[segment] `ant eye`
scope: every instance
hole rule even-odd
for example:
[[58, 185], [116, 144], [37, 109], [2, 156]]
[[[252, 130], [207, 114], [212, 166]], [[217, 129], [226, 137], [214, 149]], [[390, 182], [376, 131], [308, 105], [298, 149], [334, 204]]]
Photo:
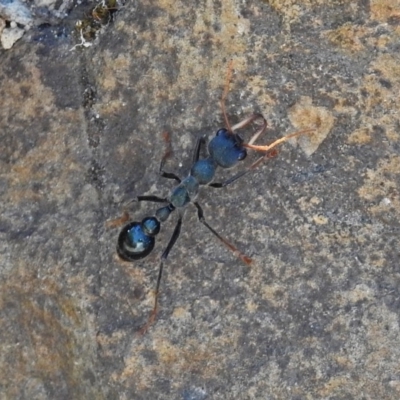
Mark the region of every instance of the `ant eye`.
[[238, 159], [240, 161], [244, 160], [247, 156], [247, 152], [246, 149], [243, 149], [239, 152], [237, 160]]
[[216, 136], [226, 135], [228, 133], [227, 129], [223, 128], [222, 128], [218, 130], [216, 134]]

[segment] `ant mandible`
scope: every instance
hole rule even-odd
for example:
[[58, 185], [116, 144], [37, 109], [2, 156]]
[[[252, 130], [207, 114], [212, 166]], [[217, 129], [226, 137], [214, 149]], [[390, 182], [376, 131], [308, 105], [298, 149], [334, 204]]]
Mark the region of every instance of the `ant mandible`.
[[[165, 160], [172, 154], [168, 132], [163, 134], [167, 144], [167, 149], [161, 161], [159, 172], [162, 177], [174, 180], [178, 182], [177, 186], [173, 189], [168, 197], [164, 198], [152, 195], [138, 196], [137, 202], [143, 201], [167, 204], [155, 211], [154, 216], [146, 217], [140, 222], [131, 222], [124, 226], [118, 237], [117, 252], [120, 258], [130, 262], [144, 258], [151, 253], [155, 244], [155, 237], [160, 231], [161, 223], [166, 221], [172, 212], [178, 210], [178, 219], [171, 237], [161, 257], [155, 293], [154, 305], [147, 322], [140, 332], [145, 333], [156, 317], [158, 305], [159, 289], [163, 271], [163, 265], [180, 234], [184, 209], [190, 202], [196, 207], [198, 220], [230, 250], [246, 264], [250, 265], [253, 260], [241, 252], [231, 243], [210, 226], [205, 219], [202, 207], [195, 201], [200, 186], [205, 185], [215, 188], [221, 188], [231, 184], [252, 171], [268, 158], [275, 156], [275, 152], [270, 150], [289, 139], [312, 131], [312, 129], [299, 131], [281, 138], [268, 145], [259, 146], [252, 144], [267, 130], [267, 122], [261, 114], [254, 114], [230, 127], [225, 107], [225, 99], [229, 90], [229, 85], [232, 73], [232, 61], [229, 66], [223, 94], [221, 101], [221, 107], [226, 127], [218, 130], [215, 136], [208, 144], [208, 157], [200, 158], [201, 147], [207, 142], [204, 136], [198, 138], [195, 145], [191, 169], [187, 177], [182, 179], [173, 173], [164, 171]], [[213, 182], [217, 167], [230, 168], [246, 158], [248, 149], [265, 153], [243, 171], [222, 182]], [[247, 143], [235, 132], [247, 126], [256, 120], [260, 120], [262, 125]]]

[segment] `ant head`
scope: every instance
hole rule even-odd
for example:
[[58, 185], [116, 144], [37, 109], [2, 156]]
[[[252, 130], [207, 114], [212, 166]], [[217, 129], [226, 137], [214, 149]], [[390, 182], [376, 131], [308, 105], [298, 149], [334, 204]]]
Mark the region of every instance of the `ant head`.
[[211, 157], [220, 167], [225, 168], [229, 168], [237, 164], [238, 161], [241, 161], [246, 158], [247, 154], [246, 149], [242, 145], [244, 140], [237, 134], [229, 132], [228, 130], [223, 128], [218, 130], [215, 137], [209, 142], [208, 149]]

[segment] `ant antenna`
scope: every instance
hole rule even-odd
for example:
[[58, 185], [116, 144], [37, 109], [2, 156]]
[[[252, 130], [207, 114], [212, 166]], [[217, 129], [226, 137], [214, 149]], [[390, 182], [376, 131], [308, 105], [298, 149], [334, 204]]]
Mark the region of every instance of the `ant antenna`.
[[225, 104], [225, 100], [229, 92], [230, 81], [231, 81], [232, 76], [233, 64], [233, 60], [231, 60], [228, 65], [228, 69], [225, 81], [224, 89], [222, 97], [220, 103], [224, 119], [227, 130], [231, 133], [233, 133], [233, 131], [231, 127], [227, 116]]

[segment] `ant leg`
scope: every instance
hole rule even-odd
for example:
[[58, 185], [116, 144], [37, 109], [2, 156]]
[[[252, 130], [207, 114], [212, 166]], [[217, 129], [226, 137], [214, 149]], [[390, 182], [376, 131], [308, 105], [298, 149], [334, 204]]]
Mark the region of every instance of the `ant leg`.
[[[144, 201], [160, 203], [169, 203], [169, 201], [165, 198], [161, 198], [157, 196], [151, 195], [147, 195], [149, 196], [137, 196], [137, 198], [133, 200], [132, 200], [125, 205], [125, 207], [127, 207], [132, 203], [137, 201], [138, 202]], [[125, 209], [122, 216], [119, 218], [107, 221], [106, 226], [110, 228], [118, 227], [123, 225], [130, 220], [129, 212]]]
[[169, 202], [167, 198], [163, 198], [153, 195], [141, 195], [143, 196], [138, 196], [132, 200], [127, 203], [126, 202], [125, 208], [129, 207], [132, 203], [140, 202], [143, 201], [159, 203], [167, 203]]
[[125, 210], [120, 218], [118, 218], [106, 221], [105, 225], [106, 225], [107, 228], [113, 228], [120, 227], [126, 224], [130, 219], [129, 213]]
[[167, 178], [168, 179], [172, 179], [178, 182], [179, 184], [181, 181], [181, 180], [178, 176], [173, 173], [166, 172], [162, 169], [163, 167], [163, 163], [160, 167], [159, 174], [160, 172], [161, 177]]
[[249, 144], [250, 144], [254, 143], [257, 138], [266, 131], [267, 127], [267, 122], [264, 117], [260, 114], [253, 114], [236, 124], [232, 127], [232, 131], [233, 131], [244, 128], [245, 127], [254, 121], [258, 119], [262, 120], [262, 126], [252, 137], [249, 142]]
[[218, 182], [209, 184], [210, 187], [218, 188], [225, 187], [255, 169], [264, 161], [269, 158], [275, 157], [277, 153], [276, 150], [271, 151], [274, 147], [288, 140], [289, 139], [300, 135], [309, 133], [315, 131], [312, 129], [305, 129], [307, 130], [302, 130], [278, 139], [270, 145], [263, 146], [253, 145], [254, 142], [262, 132], [261, 130], [256, 133], [247, 144], [243, 142], [242, 146], [248, 148], [258, 151], [261, 151], [266, 153], [265, 155], [259, 158], [245, 170], [240, 172], [232, 177], [223, 182], [219, 183]]
[[270, 150], [276, 146], [286, 141], [291, 138], [296, 137], [303, 134], [307, 134], [316, 131], [313, 129], [304, 129], [288, 135], [276, 140], [272, 144], [268, 145], [253, 145], [254, 140], [251, 140], [251, 143], [243, 143], [242, 145], [243, 147], [258, 151], [265, 152], [269, 151]]
[[246, 175], [258, 167], [261, 163], [265, 161], [266, 159], [275, 157], [277, 153], [276, 151], [272, 151], [267, 153], [263, 156], [259, 158], [252, 164], [244, 170], [242, 171], [222, 182], [209, 183], [211, 184], [207, 185], [214, 188], [219, 188], [226, 187], [240, 178]]
[[229, 92], [229, 88], [232, 77], [233, 64], [233, 60], [231, 60], [228, 66], [227, 76], [226, 76], [223, 94], [220, 103], [226, 127], [227, 130], [231, 133], [238, 129], [240, 129], [246, 126], [255, 120], [259, 118], [263, 120], [263, 126], [253, 137], [249, 143], [252, 144], [266, 129], [267, 123], [264, 117], [260, 114], [255, 114], [247, 118], [231, 127], [228, 118], [226, 111], [225, 102], [227, 96]]
[[166, 260], [171, 250], [174, 245], [180, 234], [182, 222], [182, 217], [180, 215], [176, 225], [170, 240], [167, 246], [162, 255], [159, 268], [159, 272], [157, 280], [154, 305], [152, 312], [151, 312], [147, 322], [140, 330], [140, 334], [145, 334], [150, 326], [154, 323], [157, 314], [158, 304], [159, 291], [163, 270], [164, 261]]
[[164, 165], [167, 159], [171, 157], [173, 153], [172, 149], [170, 136], [168, 132], [164, 131], [163, 133], [163, 137], [166, 144], [166, 150], [162, 158], [159, 169], [159, 173], [162, 177], [175, 180], [180, 184], [181, 180], [178, 176], [173, 173], [171, 173], [164, 171]]
[[249, 265], [252, 263], [252, 259], [239, 251], [236, 247], [223, 237], [210, 226], [206, 221], [204, 217], [204, 213], [199, 203], [195, 202], [194, 203], [195, 207], [197, 208], [199, 221], [209, 229], [216, 237], [242, 261], [246, 264]]
[[229, 90], [230, 82], [232, 77], [233, 61], [234, 60], [231, 60], [228, 66], [227, 76], [226, 76], [223, 94], [220, 103], [225, 123], [226, 127], [227, 130], [231, 133], [233, 132], [228, 119], [225, 106], [225, 100], [228, 94]]
[[196, 143], [193, 151], [192, 164], [196, 163], [199, 160], [201, 147], [202, 146], [205, 144], [205, 138], [203, 134], [202, 136], [200, 136], [196, 139]]
[[165, 198], [163, 198], [153, 195], [145, 195], [143, 196], [137, 196], [137, 201], [139, 202], [143, 201], [161, 203], [166, 203], [170, 202]]

